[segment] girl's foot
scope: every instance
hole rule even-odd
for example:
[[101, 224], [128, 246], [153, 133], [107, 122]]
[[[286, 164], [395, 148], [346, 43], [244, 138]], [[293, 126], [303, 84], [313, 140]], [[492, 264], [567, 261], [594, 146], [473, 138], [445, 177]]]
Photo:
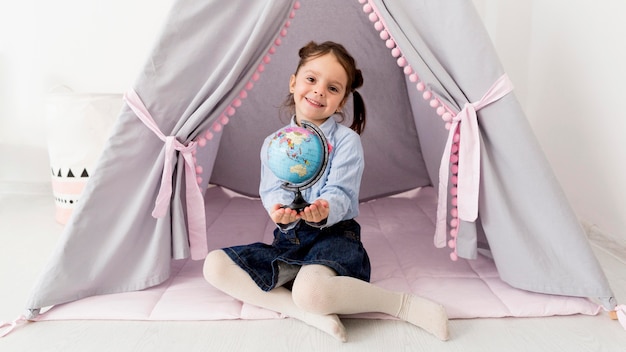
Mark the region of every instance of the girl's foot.
[[402, 305], [397, 317], [423, 329], [444, 341], [449, 339], [448, 320], [445, 308], [440, 304], [418, 296], [408, 294], [404, 294], [402, 300]]

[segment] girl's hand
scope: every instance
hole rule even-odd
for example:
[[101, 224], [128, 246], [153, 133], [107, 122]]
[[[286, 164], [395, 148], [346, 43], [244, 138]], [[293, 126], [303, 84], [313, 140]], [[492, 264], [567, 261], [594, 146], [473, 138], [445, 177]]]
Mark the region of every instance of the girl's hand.
[[281, 224], [286, 225], [294, 222], [300, 218], [299, 214], [295, 210], [285, 207], [284, 209], [282, 204], [275, 204], [272, 208], [270, 215], [270, 218], [277, 224]]
[[302, 210], [299, 215], [304, 220], [311, 223], [320, 223], [328, 217], [329, 213], [329, 204], [327, 200], [322, 199], [318, 199]]

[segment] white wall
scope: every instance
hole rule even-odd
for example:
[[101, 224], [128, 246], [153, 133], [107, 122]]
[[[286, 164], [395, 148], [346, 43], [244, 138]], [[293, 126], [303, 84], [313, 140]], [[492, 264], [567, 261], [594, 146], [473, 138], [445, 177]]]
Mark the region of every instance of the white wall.
[[626, 1], [620, 0], [591, 1], [587, 0], [474, 0], [505, 66], [516, 86], [516, 93], [523, 105], [529, 120], [553, 168], [575, 211], [582, 220], [596, 226], [607, 235], [625, 241], [626, 237], [626, 149], [623, 142], [626, 129], [626, 114], [622, 106], [626, 96], [626, 47], [624, 40], [626, 33]]
[[[516, 86], [516, 93], [545, 152], [574, 209], [582, 220], [596, 225], [606, 234], [626, 240], [626, 150], [621, 140], [626, 127], [626, 117], [621, 106], [625, 91], [626, 73], [626, 20], [626, 2], [622, 0], [473, 0], [480, 12], [508, 73]], [[101, 0], [26, 0], [0, 2], [0, 182], [21, 180], [46, 183], [49, 179], [42, 102], [46, 92], [56, 85], [66, 85], [78, 92], [122, 92], [130, 87], [156, 38], [173, 0]]]
[[76, 92], [105, 93], [121, 93], [130, 88], [156, 39], [173, 0], [134, 0], [130, 1], [114, 0], [110, 1], [90, 0], [40, 0], [4, 1], [0, 1], [0, 181], [49, 182], [50, 178], [47, 149], [44, 104], [45, 94], [64, 85]]

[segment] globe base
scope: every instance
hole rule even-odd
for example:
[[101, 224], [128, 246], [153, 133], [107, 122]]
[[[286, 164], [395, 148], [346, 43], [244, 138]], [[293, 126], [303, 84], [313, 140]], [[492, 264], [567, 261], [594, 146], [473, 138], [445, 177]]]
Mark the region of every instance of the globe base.
[[303, 197], [299, 189], [298, 189], [294, 191], [295, 195], [294, 199], [291, 204], [287, 205], [284, 205], [283, 208], [289, 208], [294, 210], [299, 213], [305, 208], [310, 205]]

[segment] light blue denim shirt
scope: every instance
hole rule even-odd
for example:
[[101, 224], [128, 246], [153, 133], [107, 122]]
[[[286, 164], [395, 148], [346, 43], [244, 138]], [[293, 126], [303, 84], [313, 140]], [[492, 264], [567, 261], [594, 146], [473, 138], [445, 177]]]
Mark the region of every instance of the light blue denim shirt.
[[[330, 212], [324, 227], [330, 226], [344, 220], [355, 218], [358, 214], [359, 198], [359, 192], [364, 166], [363, 152], [360, 137], [357, 133], [345, 126], [337, 123], [332, 117], [325, 121], [320, 127], [332, 148], [329, 154], [328, 167], [318, 182], [311, 187], [302, 191], [303, 198], [309, 203], [319, 198], [326, 199], [329, 203]], [[277, 178], [267, 166], [267, 144], [273, 134], [266, 138], [261, 149], [261, 179], [259, 191], [264, 206], [269, 213], [273, 205], [278, 204], [288, 205], [293, 201], [294, 192], [285, 190], [280, 187], [283, 182]], [[297, 126], [293, 117], [290, 126]], [[286, 228], [292, 228], [295, 224]]]

